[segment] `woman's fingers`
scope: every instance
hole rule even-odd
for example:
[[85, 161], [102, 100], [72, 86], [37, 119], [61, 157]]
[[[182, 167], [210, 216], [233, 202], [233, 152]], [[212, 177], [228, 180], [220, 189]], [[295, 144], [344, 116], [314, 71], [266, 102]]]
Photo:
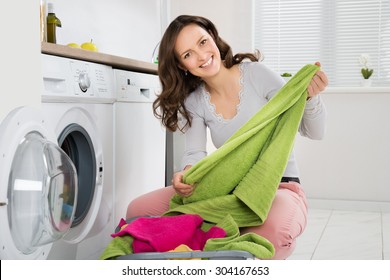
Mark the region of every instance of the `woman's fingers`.
[[[328, 85], [328, 78], [326, 74], [322, 70], [318, 70], [312, 79], [307, 89], [309, 98], [310, 97], [313, 97], [323, 91]], [[320, 67], [321, 67], [321, 63], [319, 62], [317, 62], [314, 64]]]
[[193, 190], [194, 189], [192, 185], [187, 184], [183, 183], [183, 172], [177, 172], [179, 173], [175, 173], [173, 177], [172, 182], [173, 187], [178, 194], [184, 196], [188, 196], [192, 194]]

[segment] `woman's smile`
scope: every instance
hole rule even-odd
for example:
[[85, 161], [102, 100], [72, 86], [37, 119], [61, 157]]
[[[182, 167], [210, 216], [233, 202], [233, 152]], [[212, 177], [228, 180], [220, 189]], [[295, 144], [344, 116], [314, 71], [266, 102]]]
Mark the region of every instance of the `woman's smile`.
[[175, 50], [180, 63], [180, 68], [184, 71], [188, 71], [195, 76], [202, 78], [213, 76], [218, 73], [220, 66], [220, 55], [218, 47], [216, 45], [214, 40], [206, 30], [195, 24], [190, 24], [182, 29], [177, 38], [175, 45]]
[[210, 65], [211, 65], [211, 64], [213, 61], [213, 56], [211, 56], [208, 61], [200, 66], [200, 68], [204, 68]]

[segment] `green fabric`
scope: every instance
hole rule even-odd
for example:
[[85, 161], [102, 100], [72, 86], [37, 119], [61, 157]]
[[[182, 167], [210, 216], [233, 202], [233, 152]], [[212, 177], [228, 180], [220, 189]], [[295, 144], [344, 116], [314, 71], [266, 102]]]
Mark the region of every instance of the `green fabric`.
[[133, 252], [132, 247], [133, 238], [129, 235], [124, 235], [126, 236], [120, 236], [113, 238], [109, 244], [107, 246], [101, 255], [99, 259], [103, 260], [114, 259], [119, 256], [123, 256], [134, 253]]
[[[196, 186], [193, 194], [189, 197], [184, 198], [178, 195], [174, 196], [170, 203], [170, 210], [164, 215], [175, 215], [183, 213], [199, 214], [206, 221], [217, 224], [223, 224], [225, 228], [244, 227], [260, 225], [265, 221], [289, 158], [304, 110], [307, 96], [307, 88], [313, 76], [319, 67], [315, 65], [306, 65], [284, 86], [277, 93], [268, 103], [218, 149], [200, 161], [184, 174], [184, 182]], [[254, 255], [260, 258], [268, 258], [274, 254], [273, 248], [270, 242], [264, 239], [258, 239], [254, 233], [239, 237], [249, 244], [256, 244], [264, 248], [260, 250], [252, 250]], [[236, 233], [216, 241], [212, 240], [207, 241], [205, 249], [239, 248], [248, 249], [237, 238]]]
[[264, 238], [258, 235], [254, 234], [246, 234], [240, 235], [239, 229], [232, 216], [226, 215], [222, 221], [215, 226], [223, 227], [226, 232], [226, 238], [214, 238], [207, 241], [203, 250], [205, 251], [222, 250], [237, 250], [246, 251], [260, 257], [265, 258], [271, 258], [274, 253], [274, 249], [273, 245]]
[[[242, 250], [247, 251], [259, 258], [268, 259], [274, 255], [274, 247], [269, 241], [258, 235], [251, 233], [240, 235], [239, 228], [260, 225], [264, 222], [266, 218], [282, 176], [288, 161], [303, 113], [307, 96], [307, 87], [319, 67], [314, 65], [306, 65], [256, 114], [217, 150], [194, 165], [184, 176], [184, 182], [197, 185], [194, 192], [190, 197], [185, 198], [175, 195], [170, 204], [170, 210], [163, 215], [199, 214], [205, 221], [201, 228], [205, 230], [214, 225], [224, 228], [227, 234], [225, 238], [209, 239], [206, 243], [204, 250]], [[100, 259], [112, 259], [119, 256], [133, 253], [131, 246], [133, 240], [131, 236], [115, 237], [106, 248]]]

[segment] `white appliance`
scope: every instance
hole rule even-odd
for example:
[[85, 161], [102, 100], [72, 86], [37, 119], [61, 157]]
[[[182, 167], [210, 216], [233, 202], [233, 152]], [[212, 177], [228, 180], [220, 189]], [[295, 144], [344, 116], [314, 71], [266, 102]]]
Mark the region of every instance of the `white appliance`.
[[[111, 239], [110, 235], [114, 230], [113, 211], [114, 185], [113, 172], [114, 104], [115, 99], [113, 71], [110, 66], [47, 55], [43, 55], [44, 93], [42, 97], [42, 110], [46, 116], [50, 116], [51, 124], [57, 136], [60, 147], [67, 153], [74, 163], [78, 172], [78, 195], [76, 212], [72, 228], [61, 241], [56, 243], [49, 257], [58, 258], [97, 259]], [[68, 243], [77, 245], [77, 250], [72, 250], [68, 256], [64, 256], [64, 248], [69, 248]]]
[[44, 89], [41, 110], [27, 107], [18, 108], [11, 112], [0, 126], [1, 137], [0, 148], [4, 163], [0, 170], [1, 181], [0, 196], [0, 217], [3, 224], [0, 230], [1, 252], [1, 259], [97, 259], [111, 239], [110, 234], [113, 229], [113, 116], [114, 88], [112, 67], [48, 55], [42, 55]]
[[155, 99], [157, 94], [160, 90], [160, 84], [157, 76], [152, 74], [139, 73], [114, 69], [114, 73], [116, 84], [117, 99], [115, 105], [115, 197], [115, 219], [118, 223], [121, 218], [125, 218], [128, 204], [131, 200], [142, 194], [165, 186], [165, 167], [166, 133], [159, 120], [154, 116], [152, 108], [152, 103]]

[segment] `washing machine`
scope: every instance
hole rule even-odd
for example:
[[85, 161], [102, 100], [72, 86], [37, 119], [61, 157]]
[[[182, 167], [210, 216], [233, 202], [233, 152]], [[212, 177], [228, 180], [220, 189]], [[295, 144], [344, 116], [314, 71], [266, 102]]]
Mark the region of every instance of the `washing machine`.
[[127, 71], [118, 69], [114, 69], [114, 73], [117, 97], [115, 105], [115, 207], [115, 218], [117, 222], [126, 215], [127, 207], [129, 202], [140, 195], [165, 186], [166, 132], [159, 119], [154, 116], [153, 111], [152, 104], [161, 88], [159, 80], [157, 75]]
[[113, 104], [115, 99], [112, 67], [77, 60], [42, 54], [44, 92], [40, 109], [25, 107], [18, 108], [11, 112], [1, 124], [0, 152], [2, 156], [0, 204], [0, 216], [3, 224], [0, 231], [1, 243], [1, 259], [97, 259], [111, 239], [110, 234], [114, 226], [113, 217], [113, 200], [114, 196], [113, 175]]

